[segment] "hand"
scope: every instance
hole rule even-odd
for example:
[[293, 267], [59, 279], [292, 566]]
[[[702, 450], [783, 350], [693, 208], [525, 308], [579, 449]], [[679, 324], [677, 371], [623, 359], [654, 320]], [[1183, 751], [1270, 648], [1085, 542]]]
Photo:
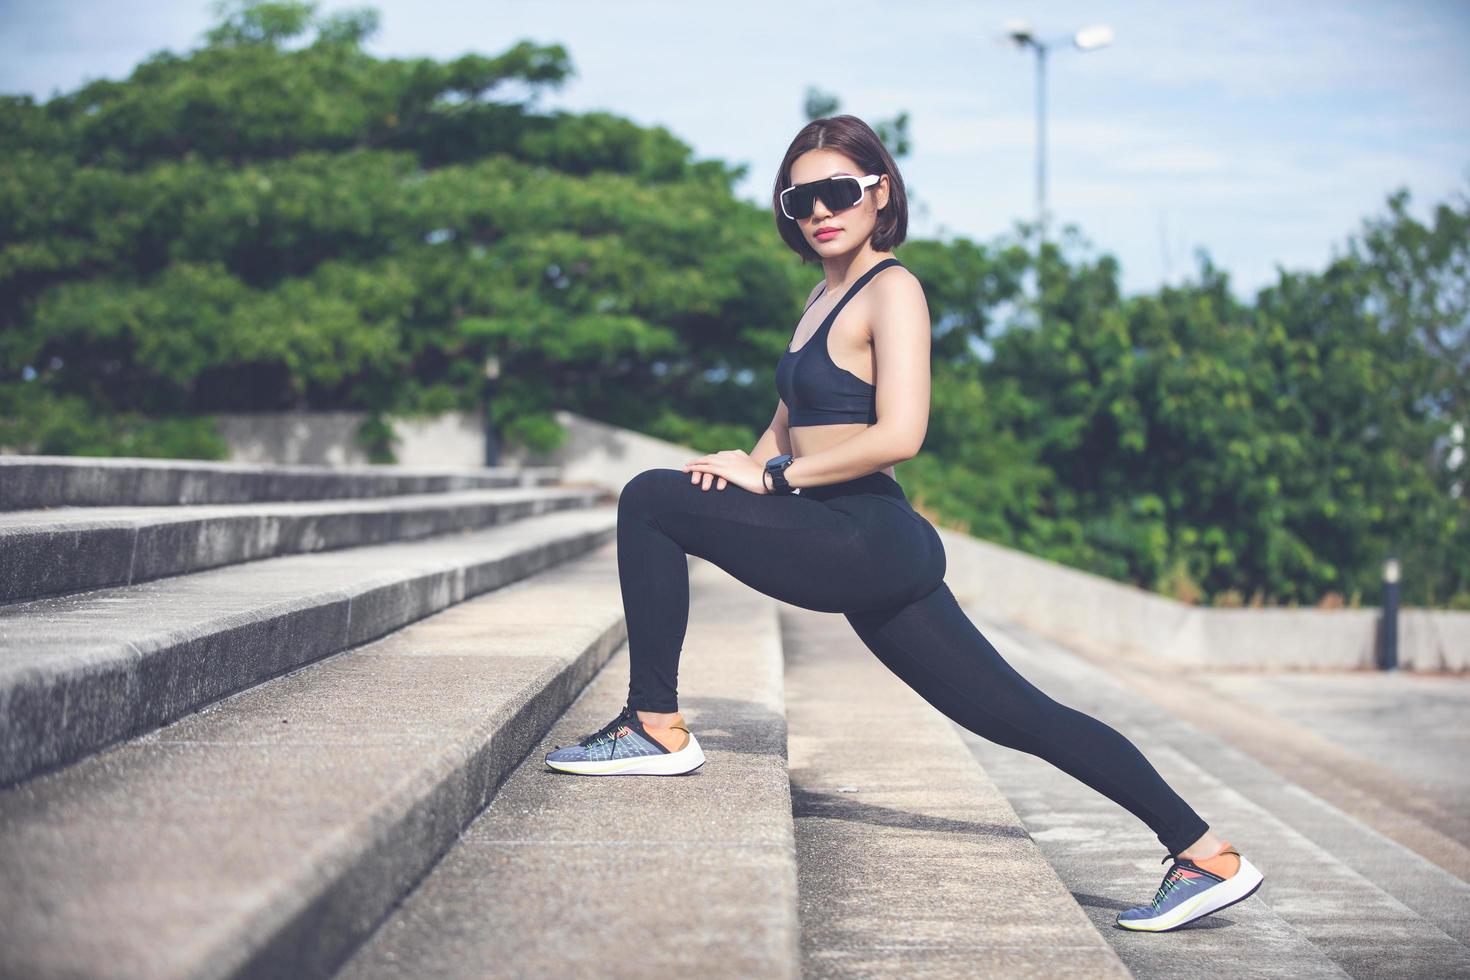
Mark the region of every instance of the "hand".
[[691, 473], [691, 482], [697, 485], [703, 480], [702, 489], [707, 491], [713, 481], [719, 490], [723, 490], [729, 482], [756, 494], [766, 494], [764, 464], [755, 460], [743, 450], [726, 450], [689, 461], [680, 468]]

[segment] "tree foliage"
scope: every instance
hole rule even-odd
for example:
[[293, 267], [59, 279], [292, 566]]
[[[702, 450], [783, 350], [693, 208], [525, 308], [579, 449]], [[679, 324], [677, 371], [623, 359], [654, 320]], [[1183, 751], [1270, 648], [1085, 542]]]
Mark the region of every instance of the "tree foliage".
[[1044, 245], [1040, 316], [1018, 317], [992, 339], [993, 356], [937, 384], [920, 490], [940, 513], [955, 515], [977, 533], [1060, 561], [1186, 598], [1207, 597], [1219, 602], [1293, 603], [1377, 601], [1383, 560], [1400, 556], [1411, 602], [1470, 604], [1470, 506], [1464, 450], [1466, 308], [1470, 213], [1465, 200], [1436, 208], [1433, 226], [1422, 225], [1407, 212], [1407, 191], [1391, 196], [1388, 216], [1366, 220], [1363, 235], [1320, 273], [1286, 272], [1248, 306], [1233, 299], [1226, 277], [1201, 252], [1197, 281], [1129, 298], [1121, 297], [1113, 258], [1077, 259], [1085, 244], [1074, 227], [1063, 245]]
[[[210, 412], [348, 408], [371, 413], [364, 437], [382, 445], [385, 416], [485, 409], [504, 437], [545, 449], [561, 437], [550, 413], [562, 407], [709, 450], [751, 446], [776, 407], [772, 373], [818, 270], [802, 266], [773, 233], [770, 209], [734, 197], [743, 168], [697, 158], [674, 134], [605, 113], [539, 112], [535, 100], [574, 72], [563, 47], [522, 42], [493, 57], [471, 53], [450, 61], [375, 58], [362, 48], [378, 24], [371, 9], [320, 16], [313, 3], [229, 2], [197, 50], [152, 55], [124, 81], [96, 81], [42, 104], [18, 95], [0, 103], [0, 445], [42, 452], [219, 457], [227, 450], [209, 421]], [[1196, 281], [1125, 298], [1114, 258], [1092, 255], [1076, 228], [1035, 252], [1026, 239], [909, 241], [900, 255], [924, 283], [934, 321], [932, 409], [925, 451], [901, 469], [906, 488], [937, 520], [1086, 569], [1193, 600], [1280, 603], [1376, 597], [1379, 563], [1392, 552], [1403, 558], [1408, 601], [1470, 605], [1470, 538], [1463, 431], [1470, 415], [1470, 206], [1448, 201], [1419, 223], [1401, 191], [1321, 273], [1289, 272], [1244, 304], [1203, 252]], [[909, 147], [906, 112], [882, 126], [898, 155]], [[837, 99], [809, 89], [808, 115]], [[1044, 295], [1022, 297], [1033, 273]]]
[[[0, 126], [23, 137], [7, 144], [0, 180], [0, 319], [4, 443], [75, 452], [78, 427], [103, 437], [111, 420], [131, 419], [134, 451], [197, 451], [207, 427], [178, 447], [178, 428], [210, 412], [299, 408], [368, 410], [377, 416], [476, 408], [485, 396], [485, 363], [498, 357], [502, 374], [491, 412], [507, 434], [541, 446], [559, 434], [549, 415], [556, 406], [644, 423], [660, 415], [650, 391], [728, 413], [710, 373], [759, 369], [785, 339], [783, 319], [799, 283], [764, 217], [730, 192], [741, 169], [698, 159], [673, 135], [604, 113], [535, 112], [534, 95], [570, 76], [564, 49], [521, 42], [497, 57], [468, 54], [454, 61], [377, 59], [361, 49], [376, 20], [364, 11], [319, 18], [310, 3], [244, 3], [229, 7], [204, 46], [185, 55], [157, 53], [122, 82], [98, 81], [39, 106], [26, 96], [0, 99]], [[749, 404], [737, 417], [749, 428], [762, 414]], [[146, 418], [168, 420], [150, 440]]]

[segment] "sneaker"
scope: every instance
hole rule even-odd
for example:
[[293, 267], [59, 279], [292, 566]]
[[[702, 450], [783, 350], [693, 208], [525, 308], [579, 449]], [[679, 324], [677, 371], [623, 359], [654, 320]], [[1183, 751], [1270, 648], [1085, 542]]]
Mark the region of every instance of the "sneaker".
[[635, 712], [625, 705], [619, 715], [600, 730], [567, 747], [558, 747], [546, 755], [546, 764], [552, 768], [564, 772], [593, 775], [635, 774], [658, 775], [678, 775], [692, 772], [705, 762], [705, 758], [697, 741], [684, 725], [673, 726], [686, 732], [689, 741], [679, 750], [670, 750], [649, 734]]
[[[1151, 904], [1130, 908], [1120, 913], [1116, 918], [1117, 925], [1131, 930], [1157, 932], [1170, 931], [1247, 898], [1257, 890], [1263, 881], [1263, 874], [1227, 841], [1219, 854], [1231, 853], [1240, 858], [1239, 868], [1227, 879], [1183, 857], [1174, 858]], [[1163, 861], [1169, 861], [1173, 855], [1166, 855]]]

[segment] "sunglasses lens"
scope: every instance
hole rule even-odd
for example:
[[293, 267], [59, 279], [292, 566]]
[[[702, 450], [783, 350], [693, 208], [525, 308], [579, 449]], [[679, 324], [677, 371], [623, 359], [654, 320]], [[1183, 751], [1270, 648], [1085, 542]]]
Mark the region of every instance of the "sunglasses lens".
[[855, 177], [839, 176], [830, 178], [826, 182], [828, 187], [822, 191], [822, 199], [833, 211], [839, 211], [851, 207], [857, 203], [861, 196], [861, 188], [858, 181]]
[[837, 176], [784, 189], [781, 198], [786, 214], [793, 219], [804, 219], [810, 217], [813, 212], [815, 201], [819, 196], [829, 210], [836, 212], [852, 207], [860, 200], [862, 189], [856, 177]]
[[785, 213], [792, 219], [804, 219], [812, 215], [815, 198], [811, 184], [806, 184], [785, 189], [781, 195], [781, 199]]

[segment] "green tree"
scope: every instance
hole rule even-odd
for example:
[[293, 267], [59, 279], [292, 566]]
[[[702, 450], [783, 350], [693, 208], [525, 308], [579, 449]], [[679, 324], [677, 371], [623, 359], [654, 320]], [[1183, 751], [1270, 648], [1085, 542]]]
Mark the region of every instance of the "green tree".
[[[500, 366], [489, 415], [505, 437], [544, 449], [561, 437], [551, 412], [562, 407], [709, 450], [751, 446], [775, 407], [773, 371], [818, 270], [797, 261], [773, 233], [770, 209], [734, 198], [744, 168], [698, 158], [675, 135], [606, 113], [538, 112], [533, 103], [574, 71], [563, 47], [521, 42], [494, 56], [471, 54], [449, 61], [374, 58], [362, 48], [378, 24], [370, 9], [321, 16], [310, 2], [228, 2], [198, 49], [150, 56], [124, 81], [95, 81], [40, 105], [25, 96], [0, 96], [0, 446], [43, 452], [213, 457], [225, 453], [209, 413], [279, 409], [366, 410], [365, 441], [386, 453], [385, 416], [483, 408], [487, 362]], [[933, 319], [933, 396], [925, 452], [901, 469], [907, 490], [935, 519], [1075, 566], [1192, 599], [1289, 603], [1376, 595], [1379, 564], [1392, 552], [1403, 558], [1407, 601], [1470, 606], [1470, 505], [1464, 431], [1470, 427], [1470, 207], [1462, 194], [1418, 222], [1402, 190], [1321, 273], [1288, 272], [1246, 304], [1202, 251], [1196, 281], [1126, 298], [1117, 263], [1069, 227], [1034, 258], [1021, 237], [907, 241], [900, 255], [924, 283]], [[908, 151], [907, 113], [877, 127], [897, 156]], [[808, 116], [836, 113], [836, 97], [808, 90]], [[1029, 275], [1045, 286], [1036, 311], [1020, 299]]]
[[42, 105], [20, 96], [0, 101], [0, 124], [24, 138], [7, 143], [0, 179], [0, 323], [0, 441], [53, 452], [92, 451], [129, 429], [129, 452], [222, 452], [201, 418], [207, 412], [289, 408], [364, 409], [379, 415], [475, 408], [483, 401], [486, 359], [502, 362], [493, 418], [511, 436], [543, 447], [560, 436], [549, 415], [559, 406], [656, 428], [668, 405], [692, 406], [705, 423], [754, 426], [764, 407], [730, 413], [730, 377], [760, 367], [787, 337], [785, 319], [804, 284], [762, 214], [732, 196], [742, 169], [700, 159], [663, 128], [643, 128], [606, 113], [537, 113], [529, 103], [572, 73], [564, 49], [521, 42], [499, 56], [466, 55], [451, 62], [373, 58], [360, 47], [377, 23], [370, 11], [317, 17], [314, 3], [228, 4], [204, 46], [185, 55], [159, 52], [122, 82], [98, 81]]
[[1076, 229], [1043, 250], [1043, 317], [1017, 317], [994, 343], [994, 356], [978, 368], [979, 381], [1000, 411], [988, 420], [1019, 459], [1039, 466], [1031, 510], [1007, 516], [995, 536], [1051, 558], [1144, 586], [1214, 597], [1253, 596], [1268, 603], [1316, 602], [1326, 595], [1376, 596], [1380, 563], [1395, 551], [1405, 560], [1405, 594], [1418, 603], [1463, 602], [1466, 597], [1467, 515], [1463, 455], [1451, 451], [1457, 424], [1464, 430], [1462, 355], [1468, 211], [1440, 207], [1433, 230], [1415, 223], [1399, 194], [1390, 199], [1389, 216], [1366, 221], [1366, 239], [1320, 273], [1286, 273], [1247, 306], [1232, 298], [1227, 279], [1202, 252], [1197, 282], [1127, 299], [1118, 294], [1116, 264], [1107, 255], [1090, 262]]

